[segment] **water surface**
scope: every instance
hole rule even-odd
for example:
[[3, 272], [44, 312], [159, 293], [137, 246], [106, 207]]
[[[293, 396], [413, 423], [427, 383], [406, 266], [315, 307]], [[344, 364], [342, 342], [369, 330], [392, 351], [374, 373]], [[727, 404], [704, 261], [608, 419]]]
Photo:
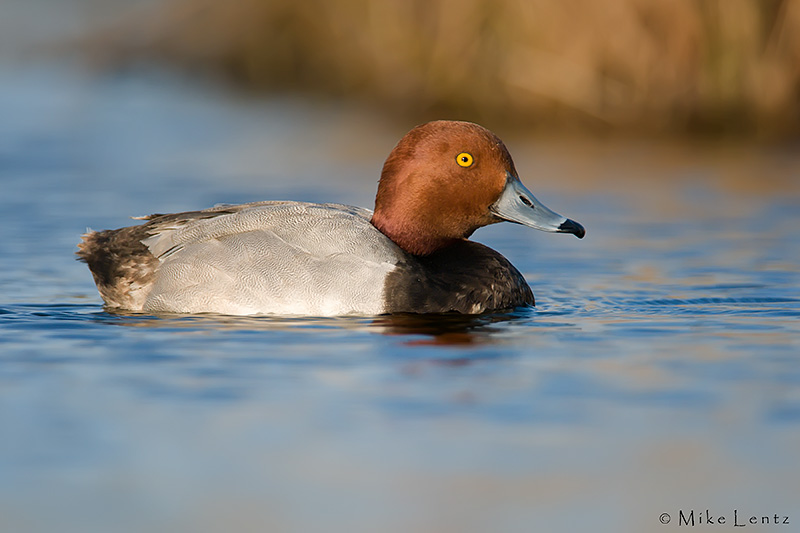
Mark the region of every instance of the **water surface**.
[[128, 225], [128, 216], [202, 208], [221, 202], [290, 199], [371, 205], [382, 160], [409, 125], [386, 124], [362, 111], [289, 100], [247, 101], [215, 89], [150, 73], [92, 79], [65, 68], [39, 67], [0, 73], [0, 531], [668, 531], [679, 527], [679, 511], [728, 516], [729, 530], [735, 516], [790, 516], [791, 525], [751, 526], [752, 531], [795, 531], [800, 523], [800, 321], [800, 200], [797, 149], [536, 140], [504, 135], [525, 183], [548, 206], [588, 227], [584, 241], [504, 223], [477, 231], [474, 238], [502, 252], [525, 274], [537, 297], [537, 308], [475, 317], [250, 318], [124, 314], [105, 311], [87, 269], [72, 257], [82, 231]]

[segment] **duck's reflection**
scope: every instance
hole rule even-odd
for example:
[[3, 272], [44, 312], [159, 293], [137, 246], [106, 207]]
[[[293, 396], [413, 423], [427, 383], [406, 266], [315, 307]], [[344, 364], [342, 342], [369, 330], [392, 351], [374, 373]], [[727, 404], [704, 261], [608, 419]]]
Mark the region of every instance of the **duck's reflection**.
[[528, 319], [532, 311], [528, 309], [519, 309], [508, 312], [477, 315], [451, 314], [398, 314], [373, 317], [293, 317], [202, 315], [149, 314], [110, 310], [98, 315], [101, 321], [129, 327], [202, 331], [222, 330], [227, 331], [280, 331], [291, 332], [338, 329], [364, 333], [379, 333], [383, 335], [405, 337], [402, 344], [410, 346], [465, 346], [491, 344], [497, 342], [496, 333], [502, 330], [497, 325]]
[[496, 342], [496, 338], [493, 334], [499, 331], [497, 324], [515, 321], [528, 315], [522, 311], [510, 313], [497, 313], [478, 315], [448, 314], [401, 314], [381, 316], [373, 321], [374, 325], [380, 327], [383, 334], [390, 335], [420, 337], [407, 340], [403, 343], [411, 346], [418, 345], [430, 345], [463, 346], [489, 344]]

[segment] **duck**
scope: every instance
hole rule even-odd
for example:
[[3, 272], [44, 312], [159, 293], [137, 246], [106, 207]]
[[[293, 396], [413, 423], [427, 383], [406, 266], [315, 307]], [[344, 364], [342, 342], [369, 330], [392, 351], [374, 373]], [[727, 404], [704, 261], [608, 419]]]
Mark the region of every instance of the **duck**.
[[448, 313], [477, 314], [535, 306], [534, 295], [523, 275], [500, 253], [468, 238], [480, 227], [506, 221], [548, 232], [572, 234], [583, 239], [585, 227], [548, 209], [521, 182], [510, 153], [502, 141], [488, 129], [472, 122], [437, 120], [414, 127], [393, 147], [382, 168], [373, 210], [340, 204], [290, 201], [265, 201], [234, 205], [221, 204], [204, 210], [139, 217], [143, 224], [104, 231], [87, 230], [78, 246], [77, 258], [87, 264], [107, 309], [149, 313], [309, 316], [378, 315], [405, 313]]

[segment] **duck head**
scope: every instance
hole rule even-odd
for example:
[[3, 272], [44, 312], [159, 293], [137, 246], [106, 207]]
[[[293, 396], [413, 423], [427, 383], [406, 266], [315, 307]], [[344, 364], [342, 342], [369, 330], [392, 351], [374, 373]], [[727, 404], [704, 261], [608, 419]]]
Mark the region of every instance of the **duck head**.
[[403, 249], [415, 255], [428, 255], [459, 240], [468, 238], [475, 230], [483, 226], [504, 221], [514, 222], [549, 232], [571, 233], [582, 239], [586, 232], [581, 225], [552, 211], [541, 203], [520, 181], [511, 156], [502, 141], [487, 129], [474, 123], [454, 121], [435, 121], [418, 126], [405, 135], [394, 148], [384, 164], [378, 187], [372, 224]]

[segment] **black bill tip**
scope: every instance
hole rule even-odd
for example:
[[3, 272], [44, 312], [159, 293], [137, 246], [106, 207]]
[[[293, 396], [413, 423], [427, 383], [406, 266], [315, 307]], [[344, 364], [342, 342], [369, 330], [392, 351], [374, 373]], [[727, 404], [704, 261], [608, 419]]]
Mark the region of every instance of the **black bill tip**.
[[572, 233], [581, 240], [585, 235], [585, 231], [584, 227], [580, 224], [570, 219], [568, 219], [560, 225], [558, 229], [559, 232], [568, 233]]

